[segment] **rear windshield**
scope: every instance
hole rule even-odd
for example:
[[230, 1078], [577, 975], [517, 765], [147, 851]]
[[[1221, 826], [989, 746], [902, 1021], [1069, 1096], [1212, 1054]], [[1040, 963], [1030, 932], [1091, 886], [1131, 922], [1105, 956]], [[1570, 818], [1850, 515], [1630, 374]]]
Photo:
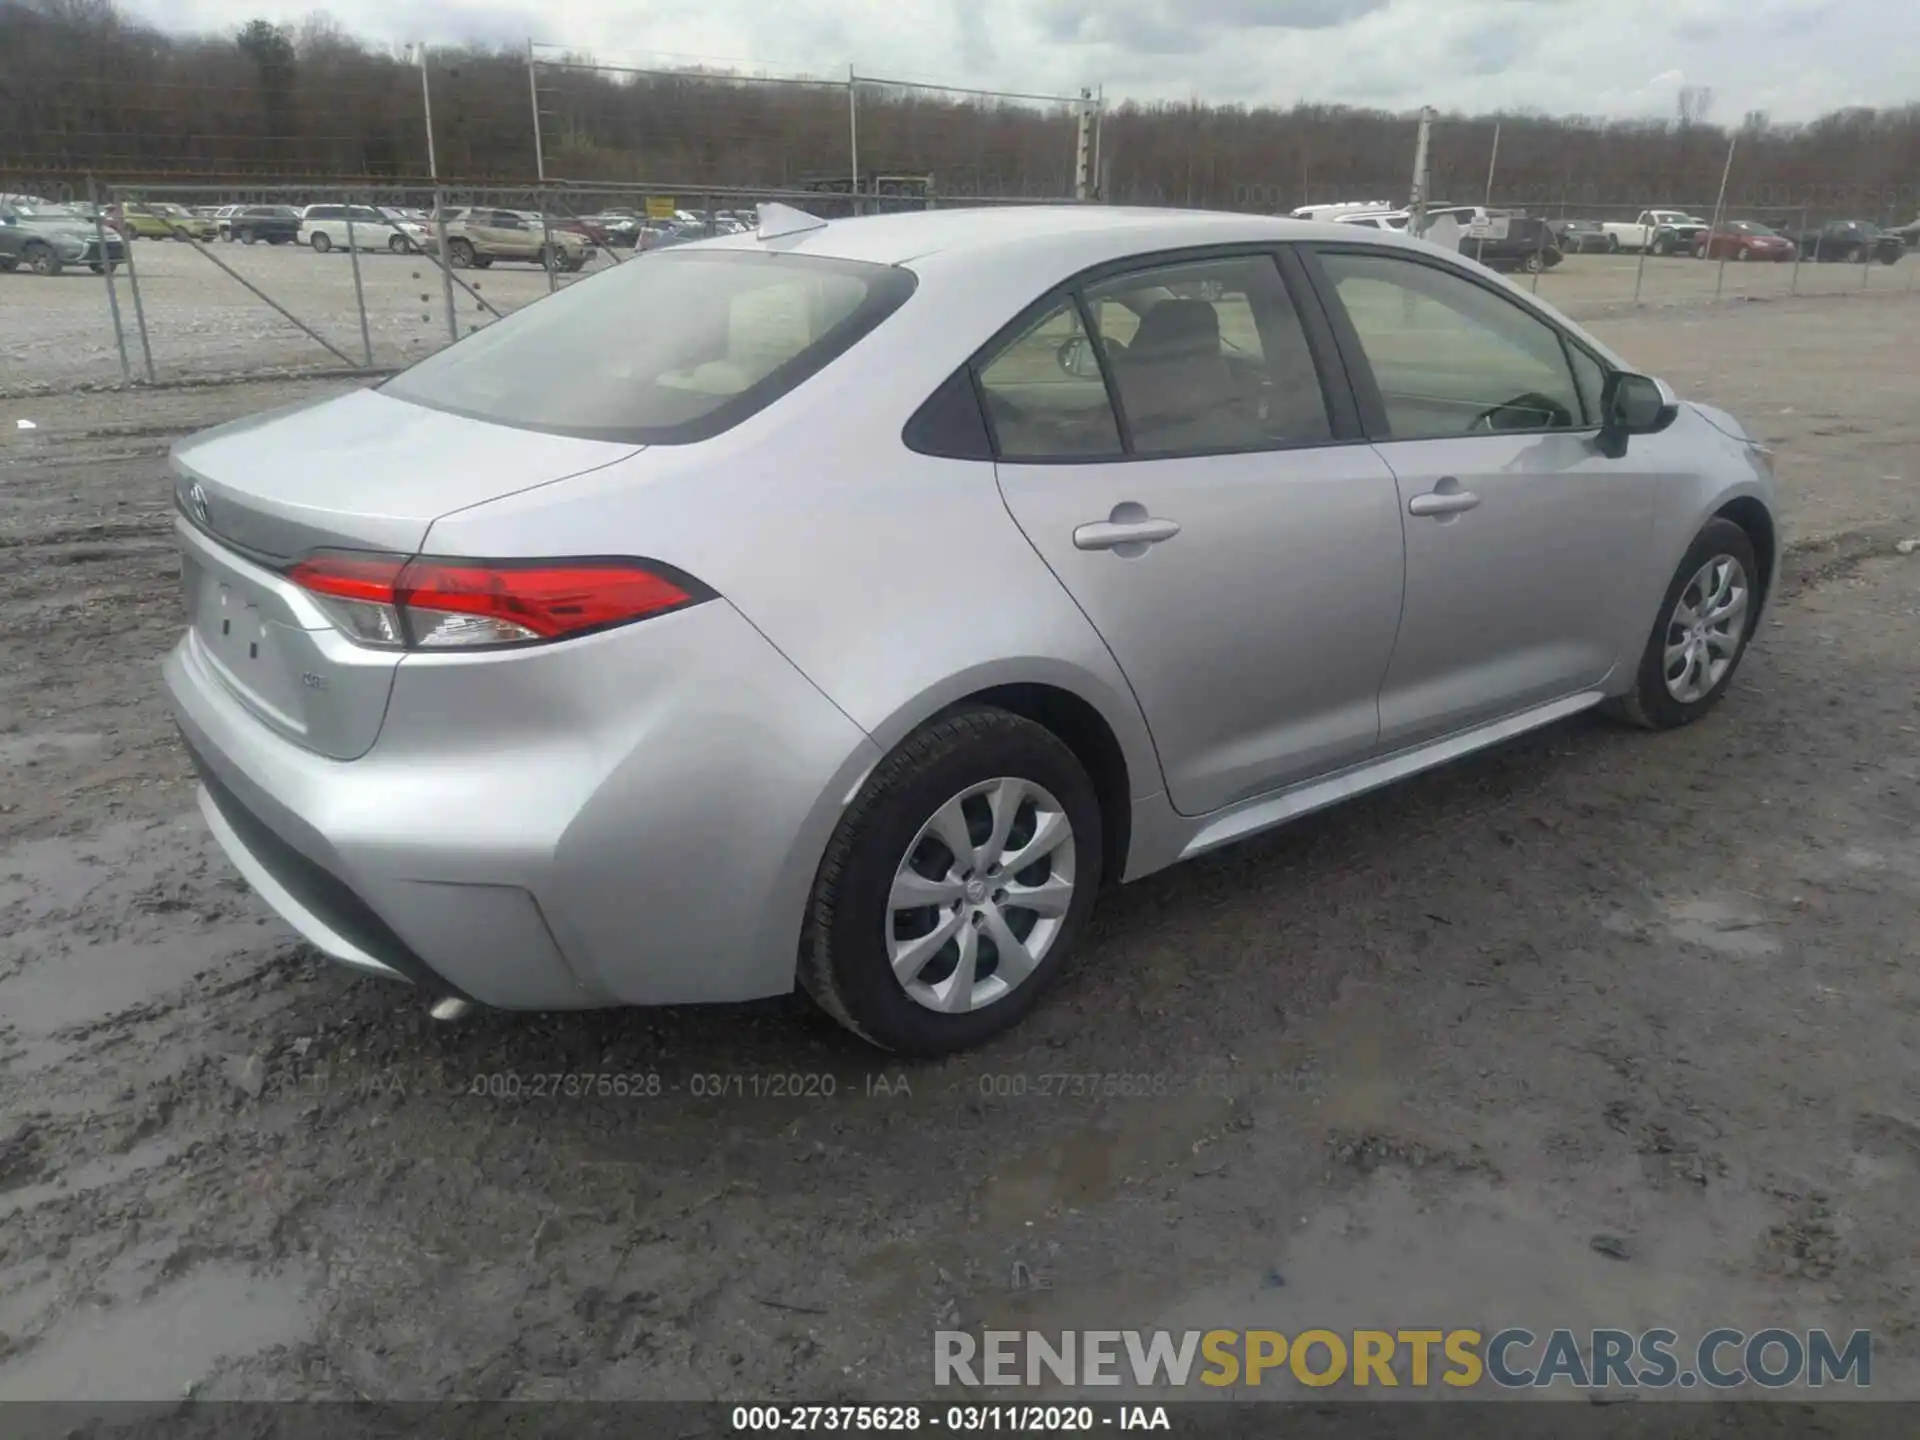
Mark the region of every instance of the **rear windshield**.
[[681, 252], [640, 256], [516, 312], [413, 366], [380, 388], [397, 398], [477, 419], [558, 434], [644, 444], [690, 443], [721, 433], [769, 404], [842, 353], [901, 304], [915, 287], [911, 273], [892, 266], [751, 251]]

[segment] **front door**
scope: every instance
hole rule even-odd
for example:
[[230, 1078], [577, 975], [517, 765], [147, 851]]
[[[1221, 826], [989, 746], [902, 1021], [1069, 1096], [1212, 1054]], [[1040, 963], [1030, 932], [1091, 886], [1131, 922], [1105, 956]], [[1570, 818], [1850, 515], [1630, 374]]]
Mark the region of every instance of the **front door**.
[[1361, 759], [1377, 741], [1377, 693], [1391, 652], [1401, 599], [1401, 526], [1393, 475], [1377, 453], [1359, 440], [1348, 394], [1335, 390], [1333, 411], [1293, 301], [1271, 253], [1142, 266], [1062, 299], [979, 369], [997, 445], [999, 482], [1012, 515], [1103, 637], [1132, 685], [1152, 733], [1175, 809], [1201, 814]]
[[1382, 748], [1397, 749], [1599, 686], [1623, 662], [1621, 616], [1645, 588], [1641, 567], [1653, 526], [1657, 475], [1645, 463], [1652, 446], [1609, 460], [1594, 446], [1603, 373], [1601, 363], [1536, 312], [1454, 268], [1379, 251], [1328, 249], [1318, 255], [1324, 287], [1346, 338], [1367, 424], [1397, 482], [1406, 535], [1406, 597], [1399, 635], [1380, 698]]

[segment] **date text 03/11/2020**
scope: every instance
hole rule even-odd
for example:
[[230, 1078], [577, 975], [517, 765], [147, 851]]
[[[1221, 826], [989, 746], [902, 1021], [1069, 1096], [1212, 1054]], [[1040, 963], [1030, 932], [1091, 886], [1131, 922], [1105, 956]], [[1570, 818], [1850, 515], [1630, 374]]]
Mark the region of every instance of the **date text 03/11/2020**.
[[1124, 1431], [1171, 1431], [1173, 1426], [1165, 1406], [1149, 1404], [1027, 1404], [1011, 1402], [924, 1407], [916, 1404], [890, 1405], [742, 1405], [731, 1407], [728, 1430], [734, 1434], [943, 1431], [953, 1433], [998, 1433], [1016, 1435], [1093, 1432], [1105, 1429]]

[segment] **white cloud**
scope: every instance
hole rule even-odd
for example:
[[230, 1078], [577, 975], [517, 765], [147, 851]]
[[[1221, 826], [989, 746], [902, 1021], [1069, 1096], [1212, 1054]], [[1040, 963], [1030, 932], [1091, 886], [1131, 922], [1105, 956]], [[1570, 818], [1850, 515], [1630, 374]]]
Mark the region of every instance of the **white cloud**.
[[[1846, 104], [1898, 104], [1920, 96], [1920, 7], [1911, 0], [777, 0], [331, 0], [328, 9], [350, 32], [382, 44], [410, 39], [520, 44], [530, 37], [628, 64], [706, 57], [775, 70], [839, 76], [853, 62], [862, 72], [980, 87], [1067, 93], [1104, 82], [1109, 97], [1289, 104], [1304, 98], [1404, 109], [1427, 103], [1466, 111], [1525, 107], [1553, 113], [1669, 114], [1681, 83], [1713, 87], [1717, 120], [1762, 107], [1787, 120]], [[313, 8], [312, 0], [125, 0], [135, 12], [170, 29], [232, 29], [257, 14], [292, 23]], [[1648, 55], [1659, 56], [1667, 68], [1648, 80]]]

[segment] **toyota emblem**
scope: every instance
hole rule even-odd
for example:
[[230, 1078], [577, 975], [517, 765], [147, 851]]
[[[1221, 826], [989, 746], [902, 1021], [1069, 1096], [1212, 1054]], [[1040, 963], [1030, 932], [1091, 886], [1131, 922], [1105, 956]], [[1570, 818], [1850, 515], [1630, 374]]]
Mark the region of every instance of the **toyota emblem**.
[[211, 519], [207, 496], [201, 484], [195, 481], [189, 487], [186, 494], [187, 507], [192, 518], [203, 527], [211, 529]]

